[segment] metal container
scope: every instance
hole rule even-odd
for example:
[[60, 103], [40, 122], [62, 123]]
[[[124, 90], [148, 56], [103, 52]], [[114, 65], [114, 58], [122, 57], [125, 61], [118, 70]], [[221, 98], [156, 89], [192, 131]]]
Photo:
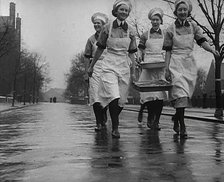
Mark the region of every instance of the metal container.
[[164, 80], [158, 80], [154, 81], [149, 81], [133, 82], [132, 84], [134, 89], [135, 89], [141, 92], [146, 92], [163, 91], [167, 91], [171, 89], [172, 87], [171, 83]]
[[142, 62], [141, 65], [142, 69], [148, 69], [161, 68], [165, 68], [166, 66], [165, 62], [161, 62], [151, 63], [146, 63]]

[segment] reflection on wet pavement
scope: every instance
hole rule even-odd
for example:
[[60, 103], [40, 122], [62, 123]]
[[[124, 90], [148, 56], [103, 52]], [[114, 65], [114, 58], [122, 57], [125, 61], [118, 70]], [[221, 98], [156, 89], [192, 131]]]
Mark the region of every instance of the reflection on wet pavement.
[[182, 139], [173, 134], [170, 118], [162, 115], [160, 123], [162, 130], [158, 132], [147, 129], [146, 125], [140, 126], [137, 125], [137, 113], [125, 111], [121, 114], [120, 127], [121, 139], [112, 139], [111, 134], [111, 121], [107, 122], [107, 129], [97, 133], [93, 130], [95, 125], [93, 112], [88, 106], [46, 103], [25, 108], [21, 110], [7, 112], [0, 115], [0, 181], [12, 181], [51, 182], [59, 181], [96, 182], [129, 181], [127, 182], [158, 181], [214, 181], [219, 182], [224, 181], [224, 172], [223, 168], [224, 160], [223, 152], [224, 148], [223, 144], [224, 140], [224, 125], [199, 121], [186, 120], [189, 137], [188, 139]]

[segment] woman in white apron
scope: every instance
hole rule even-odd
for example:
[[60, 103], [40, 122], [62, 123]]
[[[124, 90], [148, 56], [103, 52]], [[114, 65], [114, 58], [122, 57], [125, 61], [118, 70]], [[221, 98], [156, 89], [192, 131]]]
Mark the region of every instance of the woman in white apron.
[[166, 54], [165, 59], [168, 64], [169, 72], [170, 72], [173, 86], [169, 94], [171, 102], [176, 109], [176, 113], [172, 119], [174, 122], [174, 131], [182, 137], [187, 137], [186, 129], [184, 120], [184, 116], [185, 108], [190, 106], [190, 99], [192, 96], [195, 87], [197, 75], [197, 67], [196, 62], [193, 56], [194, 39], [196, 43], [206, 50], [212, 53], [216, 56], [220, 56], [219, 55], [218, 51], [210, 47], [202, 33], [199, 27], [194, 23], [188, 20], [188, 16], [189, 17], [192, 10], [192, 5], [190, 0], [175, 0], [175, 9], [174, 13], [177, 17], [176, 21], [167, 29], [165, 37], [163, 49], [166, 50]]
[[[149, 19], [151, 20], [152, 28], [145, 32], [143, 34], [140, 39], [139, 45], [138, 47], [140, 51], [140, 55], [145, 55], [140, 57], [144, 58], [143, 63], [152, 63], [165, 62], [162, 49], [163, 45], [164, 38], [164, 34], [160, 27], [163, 21], [162, 19], [163, 15], [163, 13], [162, 9], [158, 8], [153, 8], [155, 9], [150, 10], [148, 16]], [[167, 99], [167, 96], [165, 91], [158, 91], [156, 92], [140, 92], [140, 99], [141, 104], [145, 104], [147, 106], [148, 112], [148, 117], [147, 126], [152, 129], [159, 130], [160, 130], [159, 123], [159, 121], [163, 106], [163, 100]], [[156, 68], [152, 69], [143, 69], [140, 76], [139, 81], [161, 80], [165, 80], [165, 69], [163, 68]]]
[[[95, 131], [98, 131], [106, 127], [105, 123], [107, 119], [107, 108], [104, 109], [100, 103], [98, 93], [100, 77], [102, 70], [102, 60], [106, 53], [104, 50], [104, 52], [99, 59], [99, 61], [95, 64], [92, 76], [89, 80], [89, 99], [90, 105], [93, 105], [93, 109], [95, 116], [96, 120], [96, 124]], [[96, 43], [99, 36], [99, 34], [104, 24], [105, 25], [108, 21], [108, 19], [106, 15], [98, 12], [94, 14], [91, 18], [93, 25], [94, 23], [94, 28], [97, 32], [91, 36], [88, 40], [85, 49], [84, 55], [86, 60], [85, 59], [86, 67], [86, 73], [89, 66], [90, 62], [93, 57], [95, 53], [97, 48]], [[88, 75], [86, 75], [86, 78], [88, 78]]]
[[118, 129], [119, 123], [119, 115], [122, 110], [127, 99], [130, 82], [130, 71], [131, 63], [134, 63], [134, 54], [137, 50], [136, 41], [133, 29], [127, 24], [126, 19], [129, 15], [132, 6], [129, 0], [116, 0], [113, 6], [112, 14], [117, 18], [105, 26], [101, 32], [97, 44], [98, 48], [88, 71], [90, 77], [92, 74], [92, 69], [105, 48], [107, 48], [107, 56], [103, 59], [99, 93], [100, 98], [100, 102], [104, 108], [108, 105], [112, 123], [112, 137], [119, 138], [120, 136]]

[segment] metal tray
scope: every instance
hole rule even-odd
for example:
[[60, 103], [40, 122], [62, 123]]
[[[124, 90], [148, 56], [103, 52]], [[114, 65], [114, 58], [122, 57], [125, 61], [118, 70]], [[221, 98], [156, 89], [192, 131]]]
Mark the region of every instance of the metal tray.
[[161, 62], [151, 63], [146, 63], [142, 62], [141, 65], [142, 69], [148, 69], [161, 68], [165, 68], [166, 65], [165, 62]]
[[172, 85], [168, 82], [164, 81], [164, 83], [162, 84], [156, 84], [155, 85], [156, 81], [152, 82], [146, 81], [142, 82], [133, 82], [132, 84], [134, 89], [135, 89], [141, 92], [147, 92], [162, 91], [167, 91], [171, 89], [172, 87]]

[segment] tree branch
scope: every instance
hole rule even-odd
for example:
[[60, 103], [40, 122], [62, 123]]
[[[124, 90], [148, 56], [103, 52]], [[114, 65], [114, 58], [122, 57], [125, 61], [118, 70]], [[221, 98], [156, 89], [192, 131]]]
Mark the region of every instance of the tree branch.
[[161, 0], [163, 1], [174, 4], [174, 2], [170, 0]]
[[219, 25], [221, 22], [221, 8], [222, 10], [221, 4], [221, 0], [219, 0], [217, 8], [217, 24]]
[[205, 8], [207, 12], [209, 12], [208, 9], [207, 5], [205, 1], [206, 0], [202, 0], [204, 1]]
[[[214, 0], [211, 0], [212, 13], [214, 25], [217, 25], [216, 24], [216, 20], [215, 13], [214, 4]], [[213, 27], [215, 28], [217, 26]], [[208, 14], [208, 13], [207, 12], [207, 14]]]
[[197, 0], [199, 4], [199, 6], [207, 19], [212, 28], [214, 29], [214, 24], [211, 17], [210, 17], [208, 13], [205, 9], [203, 5], [200, 0]]

